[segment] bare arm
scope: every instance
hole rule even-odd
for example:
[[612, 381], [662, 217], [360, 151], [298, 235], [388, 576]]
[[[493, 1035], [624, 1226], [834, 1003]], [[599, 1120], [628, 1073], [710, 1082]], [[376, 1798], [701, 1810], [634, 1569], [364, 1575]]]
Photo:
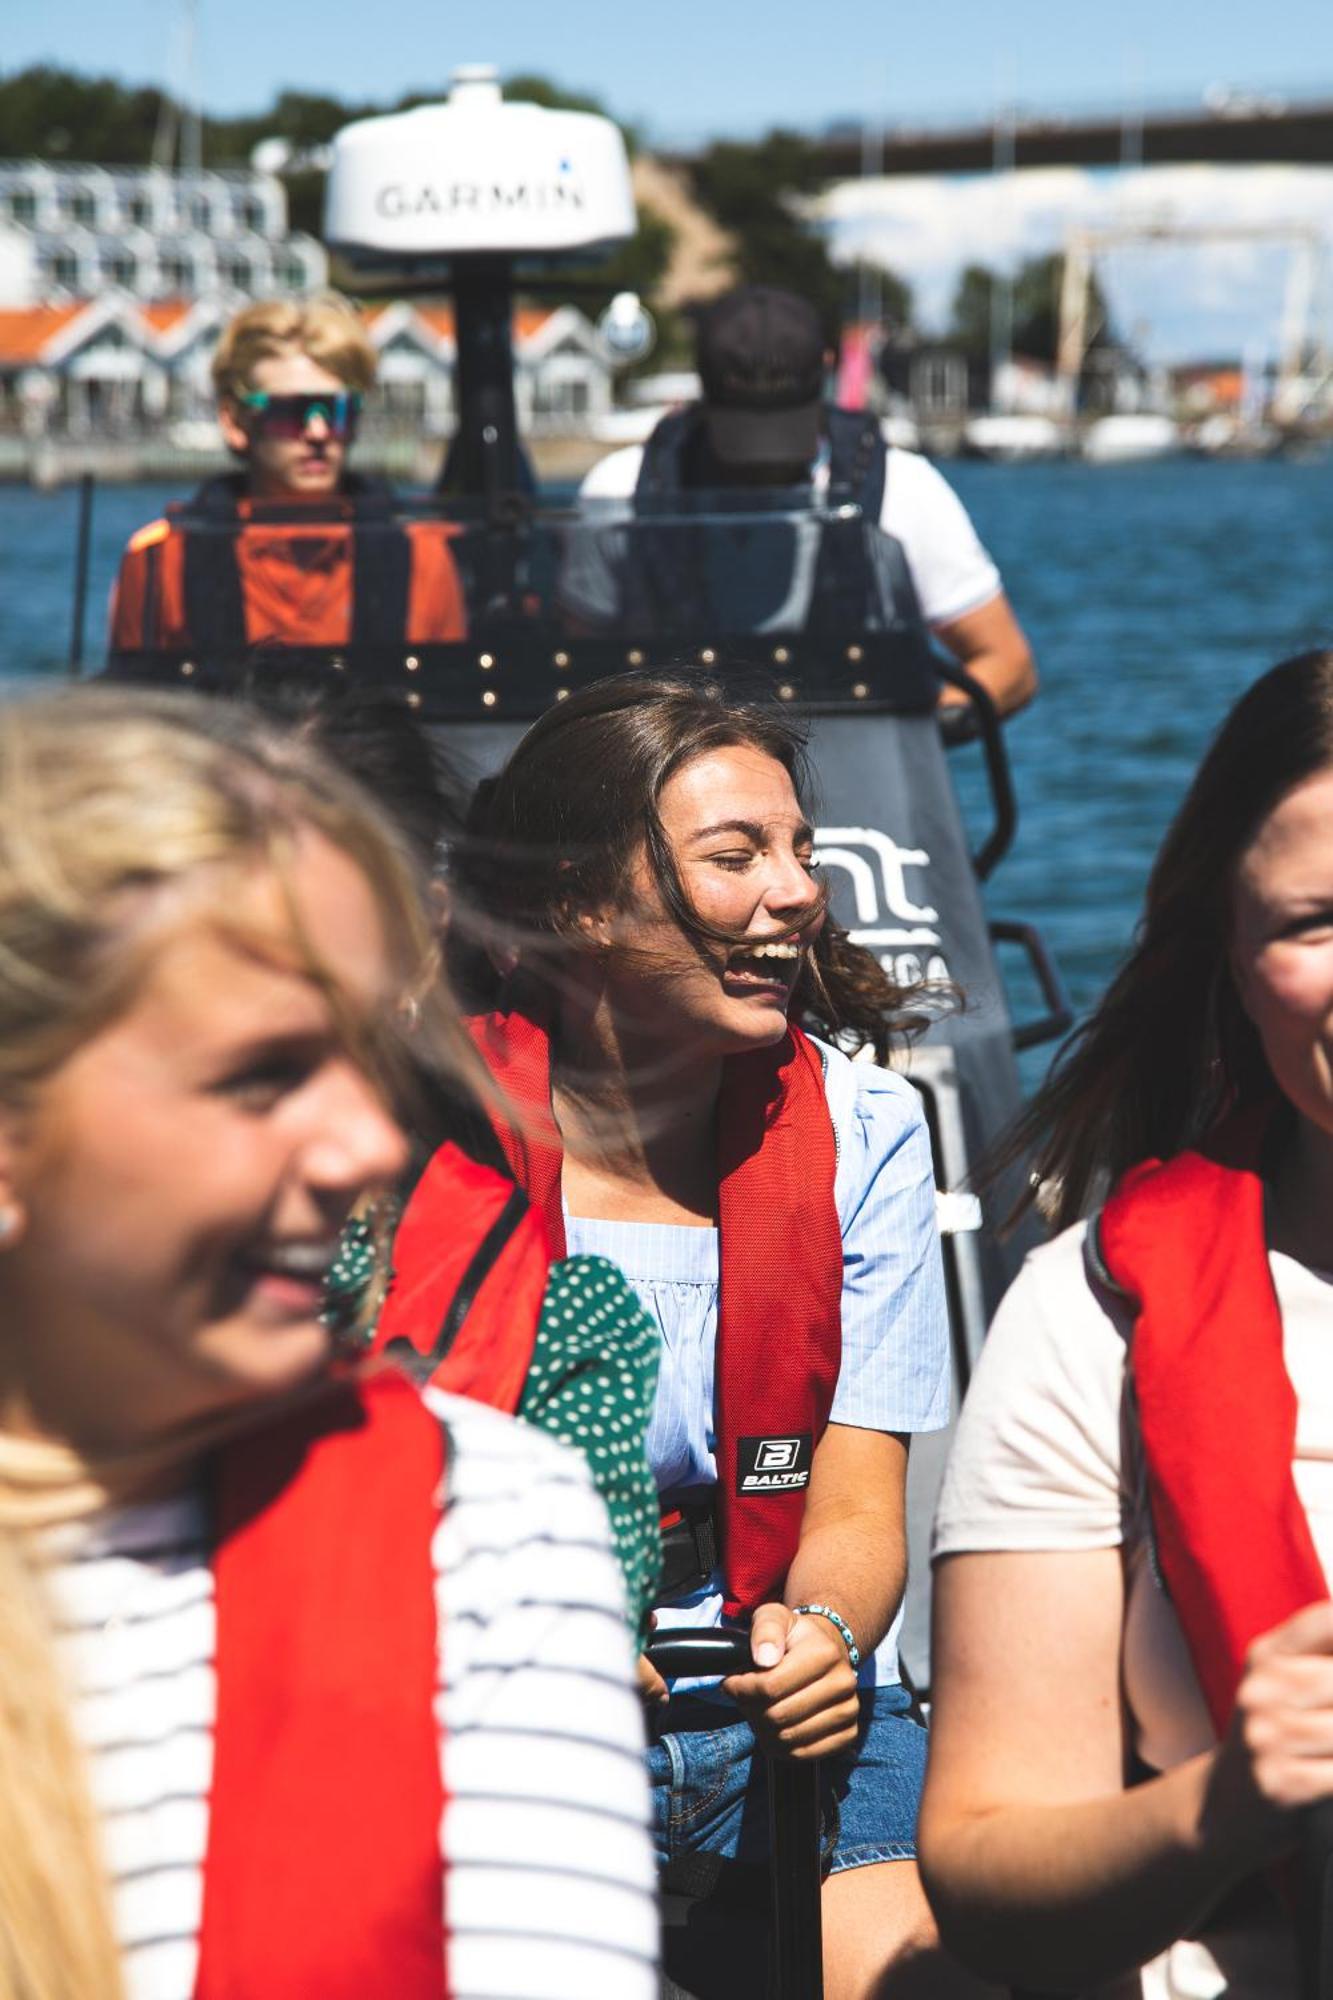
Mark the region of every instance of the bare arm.
[[904, 1512], [907, 1442], [903, 1436], [831, 1423], [816, 1449], [798, 1549], [787, 1579], [783, 1603], [760, 1607], [752, 1624], [752, 1649], [761, 1671], [733, 1677], [724, 1684], [768, 1743], [796, 1756], [823, 1756], [853, 1741], [859, 1718], [855, 1675], [843, 1639], [830, 1620], [816, 1616], [792, 1619], [791, 1607], [804, 1603], [828, 1604], [846, 1622], [865, 1656], [884, 1638], [902, 1600], [906, 1571]]
[[908, 1441], [905, 1436], [840, 1424], [830, 1424], [816, 1449], [798, 1549], [783, 1592], [786, 1606], [812, 1602], [830, 1603], [851, 1628], [865, 1656], [884, 1638], [902, 1601], [906, 1578], [905, 1499]]
[[[1262, 1864], [1294, 1838], [1287, 1807], [1333, 1788], [1333, 1605], [1311, 1607], [1256, 1644], [1238, 1699], [1236, 1720], [1222, 1746], [1126, 1792], [1120, 1685], [1123, 1597], [1120, 1551], [957, 1555], [942, 1562], [936, 1574], [932, 1747], [919, 1833], [922, 1872], [947, 1946], [987, 1977], [1048, 1989], [1081, 1989], [1143, 1963], [1196, 1926], [1229, 1885]], [[1311, 1714], [1315, 1697], [1329, 1709]]]
[[[940, 641], [990, 694], [1002, 716], [1010, 714], [1025, 706], [1037, 692], [1038, 680], [1029, 645], [1003, 591], [981, 607], [933, 628]], [[942, 706], [956, 706], [968, 699], [962, 692], [946, 686], [939, 697]]]

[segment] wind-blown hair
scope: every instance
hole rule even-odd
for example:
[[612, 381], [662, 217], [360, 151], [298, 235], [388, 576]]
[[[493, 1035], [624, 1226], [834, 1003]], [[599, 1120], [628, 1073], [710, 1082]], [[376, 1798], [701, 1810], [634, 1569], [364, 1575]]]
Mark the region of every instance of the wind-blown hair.
[[311, 666], [274, 649], [258, 649], [219, 680], [230, 698], [245, 702], [275, 723], [304, 738], [362, 785], [389, 813], [429, 876], [439, 870], [448, 844], [461, 828], [467, 790], [445, 749], [416, 716], [403, 690], [362, 682], [347, 674], [330, 674], [325, 666]]
[[[596, 683], [548, 710], [523, 738], [496, 779], [483, 782], [452, 860], [450, 963], [466, 1003], [484, 1009], [496, 1003], [503, 980], [495, 961], [522, 954], [526, 976], [556, 975], [563, 950], [586, 948], [578, 920], [583, 912], [623, 904], [636, 855], [643, 849], [667, 907], [689, 942], [743, 943], [743, 938], [707, 923], [686, 896], [657, 805], [670, 778], [695, 758], [724, 747], [751, 746], [783, 765], [803, 806], [810, 790], [804, 738], [794, 720], [773, 705], [734, 697], [718, 680], [679, 672], [625, 674]], [[903, 990], [828, 917], [804, 961], [790, 1008], [793, 1018], [887, 1055], [890, 1044], [923, 1026], [926, 1016], [911, 1008], [922, 989]]]
[[1237, 997], [1229, 962], [1237, 866], [1265, 820], [1294, 788], [1333, 765], [1333, 651], [1312, 651], [1280, 663], [1251, 686], [1222, 723], [1167, 834], [1149, 877], [1145, 907], [1132, 951], [1091, 1016], [1067, 1043], [1042, 1089], [995, 1153], [995, 1171], [1031, 1151], [1033, 1169], [1027, 1202], [1041, 1189], [1041, 1206], [1058, 1228], [1073, 1222], [1129, 1167], [1148, 1158], [1167, 1158], [1199, 1142], [1225, 1113], [1269, 1098], [1276, 1089], [1258, 1038]]
[[211, 373], [218, 398], [235, 399], [254, 388], [254, 371], [259, 362], [293, 353], [304, 354], [346, 384], [350, 390], [365, 393], [374, 385], [379, 355], [355, 307], [337, 293], [329, 292], [304, 300], [268, 299], [249, 302], [226, 324], [212, 358]]
[[[435, 943], [408, 846], [360, 789], [309, 747], [238, 708], [180, 695], [86, 688], [10, 701], [0, 712], [0, 1107], [9, 1112], [39, 1102], [46, 1079], [131, 1004], [174, 928], [194, 915], [230, 927], [237, 875], [267, 865], [290, 891], [293, 841], [307, 830], [321, 834], [357, 865], [375, 896], [398, 989], [428, 1017], [414, 1039], [438, 1033], [442, 1061], [466, 1063], [466, 1037], [436, 995]], [[0, 2000], [122, 2000], [122, 1980], [86, 1777], [56, 1664], [33, 1528], [114, 1495], [128, 1468], [85, 1464], [67, 1450], [0, 1434]], [[322, 984], [358, 1058], [393, 1088], [392, 1024], [362, 1035], [302, 933], [298, 898], [289, 892], [294, 958]], [[0, 1328], [0, 1350], [31, 1329]]]

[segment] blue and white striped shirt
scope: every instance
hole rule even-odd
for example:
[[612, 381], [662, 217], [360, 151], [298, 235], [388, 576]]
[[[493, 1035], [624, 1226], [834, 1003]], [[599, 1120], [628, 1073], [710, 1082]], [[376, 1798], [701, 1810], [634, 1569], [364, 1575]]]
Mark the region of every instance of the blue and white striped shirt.
[[[867, 1429], [916, 1433], [945, 1427], [950, 1409], [949, 1341], [930, 1146], [919, 1095], [903, 1077], [819, 1044], [838, 1152], [834, 1195], [843, 1238], [842, 1363], [830, 1421]], [[663, 1343], [658, 1388], [647, 1440], [649, 1456], [661, 1491], [716, 1483], [714, 1389], [719, 1260], [717, 1230], [688, 1226], [565, 1218], [570, 1255], [603, 1255], [619, 1264], [661, 1330]], [[659, 1616], [659, 1629], [673, 1623], [713, 1625], [721, 1620], [721, 1581], [716, 1576]], [[898, 1678], [896, 1624], [860, 1672], [864, 1685], [884, 1684]]]

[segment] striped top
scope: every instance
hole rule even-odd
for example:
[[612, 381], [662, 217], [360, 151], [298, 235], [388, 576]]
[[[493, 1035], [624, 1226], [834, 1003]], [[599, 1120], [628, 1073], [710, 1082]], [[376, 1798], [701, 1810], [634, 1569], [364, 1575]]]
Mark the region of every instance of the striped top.
[[[838, 1154], [834, 1196], [843, 1238], [842, 1361], [830, 1421], [890, 1433], [943, 1429], [950, 1412], [949, 1340], [930, 1144], [919, 1094], [904, 1077], [818, 1043]], [[658, 1385], [647, 1451], [661, 1491], [715, 1484], [714, 1371], [718, 1300], [719, 1247], [715, 1228], [565, 1218], [570, 1254], [607, 1256], [618, 1263], [661, 1328], [662, 1352]], [[659, 1618], [659, 1630], [671, 1623], [716, 1624], [722, 1616], [721, 1578], [716, 1573], [707, 1585], [674, 1602]], [[861, 1664], [864, 1686], [897, 1680], [897, 1621], [877, 1650]]]
[[[657, 2000], [655, 1888], [641, 1751], [642, 1729], [623, 1620], [623, 1595], [603, 1512], [577, 1456], [523, 1426], [458, 1398], [427, 1395], [449, 1431], [450, 1502], [433, 1541], [441, 1648], [440, 1712], [448, 1800], [440, 1837], [448, 1871], [449, 1976], [455, 2000]], [[88, 1750], [130, 2000], [191, 2000], [197, 1967], [213, 1744], [215, 1620], [207, 1508], [195, 1491], [48, 1532], [60, 1651], [74, 1692], [76, 1727]]]

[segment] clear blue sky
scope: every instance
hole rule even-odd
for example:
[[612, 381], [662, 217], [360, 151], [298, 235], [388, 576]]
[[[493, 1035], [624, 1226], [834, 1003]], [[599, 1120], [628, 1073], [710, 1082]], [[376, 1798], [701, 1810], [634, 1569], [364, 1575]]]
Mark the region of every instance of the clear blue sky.
[[[999, 92], [1048, 110], [1118, 102], [1128, 94], [1192, 103], [1208, 85], [1333, 96], [1333, 7], [1328, 0], [1280, 0], [1272, 7], [1245, 0], [1077, 0], [1061, 9], [1041, 0], [948, 0], [945, 5], [888, 6], [864, 0], [663, 0], [502, 0], [466, 8], [433, 0], [391, 0], [389, 5], [313, 5], [310, 0], [199, 0], [199, 71], [205, 108], [227, 113], [258, 109], [282, 86], [376, 100], [435, 87], [460, 61], [493, 60], [506, 70], [533, 70], [604, 96], [610, 107], [666, 141], [687, 142], [715, 132], [753, 132], [779, 121], [811, 128], [840, 115], [882, 114], [892, 124], [959, 115], [987, 118]], [[169, 73], [183, 0], [60, 0], [52, 6], [9, 7], [0, 59], [7, 71], [41, 60], [146, 82]]]

